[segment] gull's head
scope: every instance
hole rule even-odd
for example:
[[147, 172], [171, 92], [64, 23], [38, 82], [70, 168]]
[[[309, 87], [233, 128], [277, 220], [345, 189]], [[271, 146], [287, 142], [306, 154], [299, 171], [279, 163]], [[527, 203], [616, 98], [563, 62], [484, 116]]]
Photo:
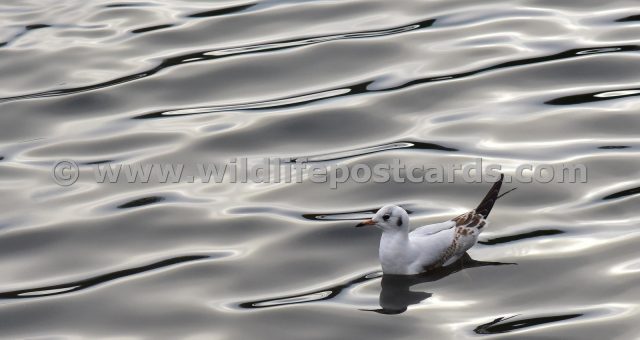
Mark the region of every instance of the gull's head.
[[386, 205], [377, 211], [374, 217], [359, 223], [356, 227], [370, 226], [375, 226], [386, 232], [394, 232], [401, 231], [408, 232], [409, 220], [408, 213], [401, 207], [393, 205]]

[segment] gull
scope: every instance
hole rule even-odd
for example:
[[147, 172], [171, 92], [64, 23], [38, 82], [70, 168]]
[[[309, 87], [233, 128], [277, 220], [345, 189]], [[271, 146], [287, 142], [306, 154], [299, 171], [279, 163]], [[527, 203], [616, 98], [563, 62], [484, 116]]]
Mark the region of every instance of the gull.
[[495, 182], [477, 208], [444, 222], [422, 226], [409, 233], [409, 217], [405, 209], [395, 205], [387, 205], [378, 210], [373, 218], [361, 222], [355, 227], [375, 226], [382, 230], [379, 248], [379, 258], [384, 274], [399, 275], [413, 275], [425, 272], [454, 263], [459, 259], [477, 242], [478, 236], [487, 225], [487, 218], [497, 198], [505, 175], [501, 174], [499, 180]]

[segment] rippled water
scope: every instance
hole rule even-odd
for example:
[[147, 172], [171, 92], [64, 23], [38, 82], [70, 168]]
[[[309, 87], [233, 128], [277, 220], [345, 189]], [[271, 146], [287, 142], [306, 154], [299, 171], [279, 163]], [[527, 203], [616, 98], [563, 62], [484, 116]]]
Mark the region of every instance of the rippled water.
[[[637, 1], [553, 0], [489, 1], [322, 1], [267, 0], [258, 2], [202, 1], [152, 1], [11, 0], [0, 3], [0, 215], [0, 335], [4, 338], [98, 338], [283, 339], [498, 338], [631, 339], [640, 335], [639, 206], [640, 12]], [[523, 184], [495, 205], [491, 225], [461, 264], [416, 279], [382, 278], [377, 258], [378, 231], [353, 229], [354, 221], [387, 203], [402, 204], [412, 212], [412, 226], [443, 220], [474, 206], [487, 188], [487, 184], [346, 184], [335, 190], [319, 183], [225, 184], [96, 184], [83, 169], [80, 182], [68, 187], [57, 186], [51, 177], [51, 166], [60, 159], [72, 159], [83, 165], [105, 162], [221, 162], [234, 157], [308, 157], [312, 161], [384, 163], [390, 159], [433, 164], [469, 162], [478, 157], [508, 168], [524, 162], [583, 163], [588, 167], [588, 184]]]

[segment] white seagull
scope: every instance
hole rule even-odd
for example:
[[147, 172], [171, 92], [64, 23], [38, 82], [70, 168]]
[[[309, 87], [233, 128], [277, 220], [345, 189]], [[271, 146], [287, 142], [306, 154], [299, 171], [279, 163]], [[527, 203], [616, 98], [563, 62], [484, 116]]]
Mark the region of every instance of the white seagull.
[[382, 230], [379, 248], [379, 257], [384, 274], [401, 275], [414, 275], [454, 263], [469, 249], [477, 242], [478, 236], [487, 224], [486, 219], [497, 199], [504, 177], [501, 173], [500, 178], [491, 188], [477, 208], [445, 222], [426, 225], [409, 232], [409, 219], [408, 214], [403, 208], [393, 205], [387, 205], [378, 210], [373, 218], [359, 223], [356, 227], [371, 225], [375, 226]]

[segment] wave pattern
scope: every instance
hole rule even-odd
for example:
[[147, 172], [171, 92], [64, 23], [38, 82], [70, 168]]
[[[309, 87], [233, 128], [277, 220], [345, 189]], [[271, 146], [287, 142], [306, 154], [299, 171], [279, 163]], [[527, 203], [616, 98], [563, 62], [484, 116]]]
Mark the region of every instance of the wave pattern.
[[[333, 88], [315, 92], [257, 102], [222, 105], [186, 108], [148, 113], [134, 117], [138, 119], [158, 118], [166, 116], [187, 115], [192, 115], [230, 111], [273, 110], [290, 108], [308, 104], [323, 100], [333, 99], [370, 93], [396, 91], [419, 85], [437, 82], [448, 81], [472, 76], [483, 73], [502, 69], [560, 60], [593, 54], [640, 51], [640, 45], [630, 45], [628, 46], [594, 47], [568, 50], [563, 52], [547, 56], [510, 61], [479, 69], [461, 73], [413, 79], [399, 85], [383, 87], [375, 87], [375, 80], [370, 80], [359, 83], [337, 88]], [[636, 95], [636, 90], [614, 91], [614, 95], [607, 96], [600, 93], [570, 96], [551, 100], [545, 103], [552, 105], [562, 105], [566, 103], [573, 104], [592, 101], [615, 99], [611, 97], [625, 97]], [[18, 98], [6, 98], [6, 100], [13, 100]]]
[[0, 292], [0, 299], [27, 299], [65, 294], [87, 289], [95, 286], [119, 279], [180, 264], [207, 259], [211, 257], [207, 255], [191, 255], [172, 258], [143, 266], [126, 269], [105, 274], [82, 280], [66, 283], [36, 288], [19, 290], [4, 292]]
[[[125, 83], [145, 78], [171, 67], [192, 63], [214, 60], [250, 54], [279, 51], [293, 48], [339, 40], [348, 39], [355, 39], [370, 38], [398, 34], [431, 26], [435, 20], [430, 19], [422, 22], [386, 29], [346, 33], [326, 36], [319, 36], [271, 42], [253, 45], [227, 48], [190, 53], [164, 59], [160, 64], [146, 71], [121, 77], [102, 83], [79, 87], [53, 90], [36, 93], [10, 97], [0, 98], [0, 102], [66, 95], [90, 91]], [[148, 31], [148, 27], [141, 32]], [[141, 33], [139, 29], [135, 33]]]
[[[624, 339], [640, 334], [638, 306], [638, 185], [640, 70], [637, 4], [632, 1], [571, 1], [468, 2], [281, 0], [223, 2], [191, 1], [24, 1], [0, 3], [0, 195], [0, 317], [3, 338], [203, 338], [272, 339], [293, 338], [352, 339], [513, 337], [583, 339], [599, 334]], [[157, 183], [95, 183], [93, 167], [109, 164], [219, 164], [246, 157], [250, 162], [267, 158], [317, 165], [395, 162], [422, 165], [498, 164], [511, 176], [519, 164], [585, 165], [587, 183], [505, 182], [504, 190], [518, 189], [498, 200], [478, 245], [454, 265], [432, 273], [407, 278], [381, 275], [377, 257], [379, 232], [353, 226], [390, 202], [409, 209], [412, 227], [447, 219], [475, 206], [487, 183], [464, 183], [461, 177], [450, 183], [341, 183], [337, 189], [303, 178], [300, 183]], [[59, 186], [52, 180], [52, 165], [70, 159], [79, 165], [79, 180], [71, 186]]]

